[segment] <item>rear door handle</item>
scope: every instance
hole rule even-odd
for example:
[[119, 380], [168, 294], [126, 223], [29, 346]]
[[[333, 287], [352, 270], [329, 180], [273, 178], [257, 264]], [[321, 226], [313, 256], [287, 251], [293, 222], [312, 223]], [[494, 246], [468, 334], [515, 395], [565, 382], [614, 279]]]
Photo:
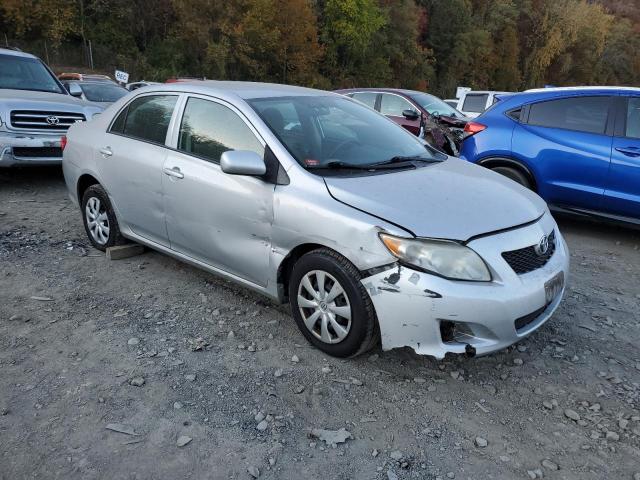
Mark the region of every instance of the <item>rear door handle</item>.
[[634, 157], [640, 157], [640, 148], [634, 147], [628, 147], [624, 148], [620, 147], [621, 148], [615, 148], [615, 150], [627, 156]]
[[179, 179], [184, 179], [184, 175], [177, 166], [172, 168], [164, 168], [163, 171], [166, 175]]
[[113, 153], [110, 147], [106, 146], [108, 147], [101, 148], [99, 151], [103, 156], [107, 156], [108, 157], [113, 155]]

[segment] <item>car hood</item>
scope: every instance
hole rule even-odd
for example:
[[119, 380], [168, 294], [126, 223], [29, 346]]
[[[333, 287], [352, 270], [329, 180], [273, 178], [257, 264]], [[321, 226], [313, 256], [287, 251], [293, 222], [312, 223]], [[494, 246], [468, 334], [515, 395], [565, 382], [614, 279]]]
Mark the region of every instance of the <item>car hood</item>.
[[0, 100], [5, 104], [9, 103], [13, 108], [20, 109], [25, 109], [25, 104], [36, 104], [42, 108], [52, 108], [62, 105], [72, 107], [76, 107], [77, 111], [81, 111], [83, 107], [97, 107], [95, 103], [84, 101], [76, 98], [70, 95], [44, 92], [24, 90], [8, 89], [0, 89]]
[[521, 225], [538, 219], [547, 209], [545, 202], [538, 196], [515, 182], [489, 170], [450, 156], [446, 161], [413, 170], [407, 170], [384, 174], [356, 177], [325, 177], [326, 185], [332, 197], [341, 202], [406, 229], [417, 236], [465, 241], [475, 236]]

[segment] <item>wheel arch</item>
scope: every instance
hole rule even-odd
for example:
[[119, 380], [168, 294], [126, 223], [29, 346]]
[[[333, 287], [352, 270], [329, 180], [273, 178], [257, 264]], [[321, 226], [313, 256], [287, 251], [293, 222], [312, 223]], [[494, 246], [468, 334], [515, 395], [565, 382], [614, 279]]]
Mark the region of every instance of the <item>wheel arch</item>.
[[538, 192], [538, 183], [535, 175], [531, 169], [527, 165], [520, 161], [509, 157], [487, 157], [477, 162], [477, 164], [490, 169], [497, 167], [510, 167], [518, 170], [525, 174], [531, 181], [533, 187], [533, 191]]
[[278, 298], [280, 302], [285, 303], [288, 301], [288, 287], [291, 274], [294, 266], [297, 260], [307, 253], [317, 249], [324, 248], [335, 250], [328, 246], [317, 243], [305, 243], [296, 246], [291, 250], [289, 252], [280, 263], [277, 270], [277, 276]]
[[77, 191], [77, 196], [79, 204], [81, 204], [84, 193], [90, 186], [95, 185], [100, 183], [95, 177], [90, 174], [85, 173], [78, 178], [76, 189]]

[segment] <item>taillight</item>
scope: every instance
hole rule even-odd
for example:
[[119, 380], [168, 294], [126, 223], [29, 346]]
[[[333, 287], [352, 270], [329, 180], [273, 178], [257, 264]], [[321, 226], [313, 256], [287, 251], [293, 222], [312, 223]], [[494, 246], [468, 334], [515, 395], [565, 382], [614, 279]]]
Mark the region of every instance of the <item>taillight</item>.
[[483, 131], [487, 128], [487, 126], [483, 124], [475, 122], [469, 122], [465, 125], [464, 130], [464, 134], [465, 138], [476, 134]]
[[63, 152], [67, 144], [67, 139], [66, 135], [63, 135], [60, 140], [60, 146]]

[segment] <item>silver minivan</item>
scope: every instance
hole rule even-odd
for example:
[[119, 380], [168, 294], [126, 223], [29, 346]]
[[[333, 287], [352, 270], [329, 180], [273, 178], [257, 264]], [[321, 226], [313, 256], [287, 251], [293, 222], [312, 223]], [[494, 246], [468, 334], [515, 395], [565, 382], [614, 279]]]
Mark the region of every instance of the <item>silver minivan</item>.
[[568, 249], [545, 203], [535, 194], [499, 174], [440, 153], [383, 116], [353, 100], [337, 94], [291, 86], [251, 83], [206, 81], [144, 87], [122, 98], [89, 123], [75, 125], [68, 131], [62, 164], [70, 198], [80, 207], [86, 232], [94, 247], [103, 250], [126, 241], [138, 242], [258, 291], [281, 303], [288, 302], [299, 328], [308, 341], [331, 356], [346, 357], [362, 354], [381, 340], [383, 350], [407, 346], [419, 353], [441, 358], [447, 353], [485, 354], [506, 347], [529, 335], [551, 317], [563, 297], [568, 271]]

